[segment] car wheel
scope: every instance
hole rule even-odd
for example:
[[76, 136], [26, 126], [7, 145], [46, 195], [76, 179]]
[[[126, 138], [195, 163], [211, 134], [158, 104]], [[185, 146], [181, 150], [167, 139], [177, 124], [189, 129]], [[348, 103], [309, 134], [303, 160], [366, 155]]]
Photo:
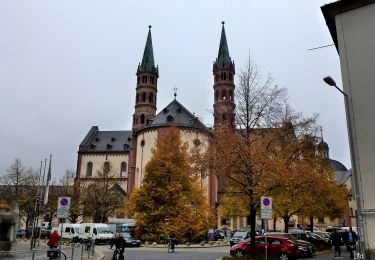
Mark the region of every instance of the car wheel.
[[238, 250], [235, 255], [239, 257], [246, 255], [245, 254], [243, 250]]
[[281, 252], [279, 259], [282, 260], [288, 260], [289, 258], [288, 254], [284, 252], [282, 254]]

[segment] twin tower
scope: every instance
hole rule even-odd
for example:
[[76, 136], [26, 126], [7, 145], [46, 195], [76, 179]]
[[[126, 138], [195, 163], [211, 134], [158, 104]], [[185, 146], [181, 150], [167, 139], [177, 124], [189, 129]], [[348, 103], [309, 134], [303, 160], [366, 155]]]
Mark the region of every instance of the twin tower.
[[[235, 87], [234, 83], [235, 65], [229, 54], [228, 46], [225, 33], [224, 22], [222, 22], [222, 28], [218, 56], [213, 64], [214, 86], [213, 84], [214, 94], [214, 127], [217, 127], [221, 125], [228, 125], [234, 128], [235, 120], [235, 115], [234, 111], [235, 107], [234, 96]], [[135, 132], [146, 126], [148, 122], [152, 121], [156, 114], [157, 90], [157, 83], [159, 75], [159, 71], [158, 66], [155, 66], [153, 51], [151, 32], [151, 27], [150, 25], [143, 55], [142, 61], [138, 66], [136, 75], [137, 77], [135, 109], [133, 116], [132, 130]]]

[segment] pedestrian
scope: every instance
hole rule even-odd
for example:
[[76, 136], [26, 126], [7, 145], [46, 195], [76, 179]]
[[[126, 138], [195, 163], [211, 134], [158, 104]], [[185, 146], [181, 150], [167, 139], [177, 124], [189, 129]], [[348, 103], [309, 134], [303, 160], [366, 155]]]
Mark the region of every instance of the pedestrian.
[[334, 230], [331, 234], [329, 240], [330, 243], [332, 244], [333, 248], [334, 257], [339, 256], [340, 258], [341, 254], [341, 248], [342, 240], [341, 235], [336, 231], [338, 230]]
[[[124, 260], [124, 259], [125, 241], [123, 237], [118, 233], [116, 233], [115, 237], [111, 242], [110, 250], [114, 245], [115, 247], [115, 249], [118, 250], [119, 258], [119, 260]], [[115, 257], [116, 252], [115, 250], [114, 255]]]
[[60, 239], [60, 235], [59, 235], [57, 230], [54, 230], [54, 231], [50, 236], [48, 241], [47, 244], [50, 248], [50, 251], [47, 252], [47, 256], [51, 258], [55, 258], [53, 257], [57, 256], [57, 251], [55, 250], [58, 246], [59, 241]]
[[349, 249], [351, 259], [355, 259], [354, 258], [353, 250], [355, 250], [355, 245], [358, 238], [357, 234], [352, 230], [352, 227], [350, 227], [349, 230], [349, 232], [346, 232], [345, 236], [345, 240], [346, 244]]

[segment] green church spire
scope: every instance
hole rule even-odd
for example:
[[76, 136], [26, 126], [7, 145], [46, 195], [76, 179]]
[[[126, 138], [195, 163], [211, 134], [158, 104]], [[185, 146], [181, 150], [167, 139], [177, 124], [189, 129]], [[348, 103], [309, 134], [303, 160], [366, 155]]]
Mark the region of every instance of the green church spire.
[[229, 54], [228, 46], [226, 37], [224, 25], [225, 23], [223, 20], [222, 25], [222, 27], [220, 43], [218, 54], [218, 59], [217, 57], [216, 65], [220, 68], [228, 68], [231, 64], [232, 63]]
[[148, 34], [145, 47], [143, 56], [141, 64], [138, 67], [138, 72], [141, 71], [143, 72], [148, 71], [156, 71], [154, 59], [152, 42], [151, 31], [151, 26], [150, 24]]

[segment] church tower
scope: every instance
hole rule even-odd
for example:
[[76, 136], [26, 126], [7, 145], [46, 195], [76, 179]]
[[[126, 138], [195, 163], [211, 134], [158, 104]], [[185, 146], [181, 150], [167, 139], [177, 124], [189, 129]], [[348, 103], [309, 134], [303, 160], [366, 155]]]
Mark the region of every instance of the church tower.
[[214, 84], [213, 89], [214, 87], [214, 128], [223, 125], [229, 125], [234, 128], [235, 126], [235, 111], [234, 92], [235, 88], [234, 81], [235, 69], [235, 65], [231, 58], [229, 54], [228, 46], [225, 33], [224, 22], [222, 22], [222, 27], [220, 43], [219, 47], [218, 56], [213, 65]]
[[146, 126], [148, 122], [152, 121], [156, 113], [157, 89], [157, 80], [159, 76], [158, 69], [157, 65], [155, 68], [155, 66], [151, 34], [151, 26], [149, 26], [149, 30], [143, 56], [142, 61], [138, 66], [137, 73], [136, 97], [135, 104], [135, 111], [133, 115], [133, 121], [132, 128], [133, 132], [134, 132]]

